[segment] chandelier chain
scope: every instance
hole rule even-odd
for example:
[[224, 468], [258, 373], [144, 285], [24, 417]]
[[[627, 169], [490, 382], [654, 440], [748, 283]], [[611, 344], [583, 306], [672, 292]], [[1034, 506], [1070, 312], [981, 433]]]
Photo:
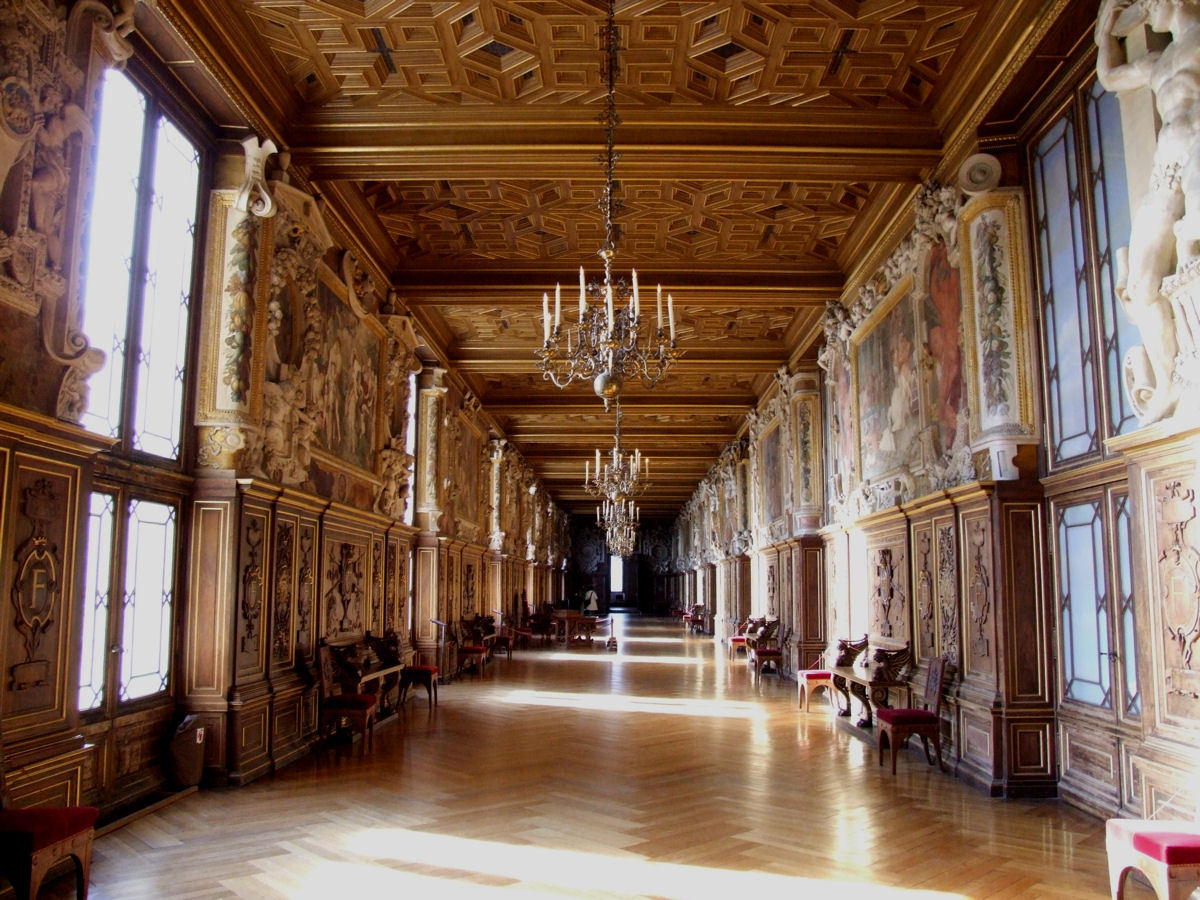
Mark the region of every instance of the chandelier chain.
[[604, 129], [604, 150], [600, 159], [604, 174], [604, 184], [598, 204], [604, 220], [605, 240], [598, 253], [603, 262], [603, 280], [589, 283], [581, 266], [579, 274], [579, 302], [577, 323], [563, 325], [561, 284], [556, 285], [552, 316], [548, 292], [543, 297], [543, 344], [534, 351], [543, 377], [562, 389], [576, 380], [591, 379], [594, 391], [603, 399], [606, 411], [620, 392], [626, 379], [638, 379], [649, 389], [658, 384], [682, 353], [676, 345], [673, 298], [667, 294], [665, 329], [661, 285], [656, 294], [656, 328], [647, 328], [644, 336], [636, 270], [628, 283], [612, 273], [620, 231], [615, 218], [622, 204], [617, 196], [615, 171], [619, 156], [615, 149], [615, 130], [620, 121], [616, 108], [615, 91], [619, 67], [619, 32], [615, 22], [615, 2], [610, 0], [607, 17], [600, 34], [604, 52], [605, 104], [599, 119]]

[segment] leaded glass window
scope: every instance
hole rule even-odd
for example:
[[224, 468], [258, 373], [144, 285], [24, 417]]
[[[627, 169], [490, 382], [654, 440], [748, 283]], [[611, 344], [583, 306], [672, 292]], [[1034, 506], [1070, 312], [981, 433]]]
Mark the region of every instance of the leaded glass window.
[[1056, 511], [1056, 533], [1058, 557], [1058, 596], [1063, 650], [1062, 669], [1064, 698], [1106, 708], [1112, 705], [1108, 626], [1109, 597], [1104, 580], [1104, 531], [1100, 505], [1097, 501], [1058, 507]]
[[200, 172], [200, 152], [152, 99], [123, 72], [109, 69], [102, 84], [93, 194], [89, 221], [83, 297], [83, 327], [92, 344], [106, 353], [105, 365], [89, 382], [89, 404], [81, 423], [93, 432], [121, 439], [121, 447], [168, 459], [179, 458], [186, 352], [193, 279]]
[[123, 602], [122, 657], [119, 694], [121, 700], [135, 699], [164, 691], [168, 685], [175, 572], [175, 507], [146, 500], [132, 500], [129, 507]]
[[104, 700], [106, 682], [106, 666], [109, 644], [108, 637], [111, 583], [111, 560], [114, 542], [115, 497], [110, 494], [97, 492], [91, 495], [87, 520], [87, 540], [80, 676], [79, 709], [83, 711], [98, 708]]
[[1136, 328], [1121, 309], [1116, 293], [1118, 251], [1128, 243], [1131, 223], [1120, 116], [1116, 98], [1092, 80], [1077, 92], [1059, 115], [1031, 141], [1028, 152], [1044, 372], [1048, 468], [1053, 469], [1091, 460], [1104, 454], [1104, 439], [1133, 429], [1138, 425], [1123, 387], [1123, 364], [1125, 352], [1139, 342]]

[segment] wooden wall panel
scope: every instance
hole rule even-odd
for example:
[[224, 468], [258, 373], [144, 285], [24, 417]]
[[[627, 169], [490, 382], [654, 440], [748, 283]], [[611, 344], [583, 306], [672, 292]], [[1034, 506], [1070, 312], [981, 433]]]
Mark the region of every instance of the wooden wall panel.
[[799, 667], [806, 668], [815, 664], [831, 640], [826, 620], [827, 612], [824, 573], [824, 545], [819, 537], [808, 537], [803, 539], [799, 552], [799, 565], [797, 569], [797, 619]]
[[936, 584], [937, 574], [937, 557], [932, 520], [913, 522], [911, 527], [913, 603], [914, 613], [914, 653], [919, 660], [926, 660], [937, 654], [938, 641]]
[[7, 769], [6, 781], [14, 807], [78, 805], [84, 801], [83, 789], [88, 779], [86, 773], [93, 765], [93, 755], [89, 747], [81, 747], [67, 753], [23, 766]]
[[268, 594], [268, 576], [272, 550], [271, 541], [270, 511], [264, 500], [254, 496], [246, 496], [242, 500], [237, 533], [237, 558], [235, 651], [237, 683], [243, 684], [263, 676], [266, 670], [270, 610]]
[[1060, 728], [1061, 773], [1064, 785], [1068, 785], [1074, 794], [1084, 794], [1091, 805], [1098, 808], [1106, 808], [1115, 813], [1120, 804], [1119, 788], [1122, 764], [1120, 743], [1109, 728], [1089, 727], [1086, 722], [1063, 721]]
[[296, 624], [296, 639], [299, 652], [310, 661], [315, 654], [315, 637], [318, 573], [318, 521], [315, 517], [301, 516], [298, 525], [297, 553], [296, 606], [295, 614]]
[[964, 679], [973, 682], [981, 691], [994, 690], [999, 686], [999, 666], [996, 641], [994, 550], [995, 545], [990, 506], [965, 511], [961, 519], [962, 563], [961, 582], [963, 591], [962, 652]]
[[289, 667], [293, 661], [295, 649], [296, 619], [295, 612], [299, 572], [299, 547], [300, 519], [297, 513], [282, 509], [276, 509], [273, 519], [273, 550], [269, 583], [271, 587], [269, 594], [271, 604], [269, 638], [271, 670], [275, 671]]
[[77, 698], [80, 608], [74, 603], [78, 574], [78, 535], [82, 534], [80, 497], [90, 482], [80, 459], [31, 454], [18, 448], [5, 468], [3, 544], [8, 550], [0, 564], [0, 582], [4, 587], [6, 616], [14, 627], [4, 628], [0, 656], [4, 681], [0, 711], [4, 718], [4, 741], [9, 744], [73, 726]]
[[1006, 616], [1005, 633], [1011, 638], [1004, 643], [1007, 652], [1006, 671], [1010, 674], [1006, 693], [1012, 703], [1027, 702], [1046, 707], [1052, 700], [1052, 679], [1049, 656], [1044, 650], [1049, 646], [1047, 596], [1043, 575], [1046, 556], [1042, 524], [1042, 507], [1038, 504], [1006, 503], [1004, 507], [1005, 540], [1003, 546], [1005, 593], [1009, 601], [1005, 606]]
[[360, 639], [368, 629], [371, 606], [370, 562], [372, 541], [370, 531], [355, 524], [345, 516], [326, 513], [321, 532], [319, 615], [322, 636], [331, 642]]
[[906, 521], [898, 512], [894, 515], [882, 519], [866, 531], [866, 560], [869, 633], [873, 637], [881, 637], [900, 642], [909, 642], [912, 638], [911, 590], [909, 564], [908, 529]]

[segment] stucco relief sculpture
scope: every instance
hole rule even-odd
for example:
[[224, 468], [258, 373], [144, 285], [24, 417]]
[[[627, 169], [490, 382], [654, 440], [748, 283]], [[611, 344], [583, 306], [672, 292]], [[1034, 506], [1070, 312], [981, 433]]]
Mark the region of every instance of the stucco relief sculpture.
[[[1195, 490], [1180, 481], [1170, 481], [1156, 491], [1155, 502], [1160, 528], [1160, 549], [1157, 563], [1160, 586], [1161, 613], [1166, 634], [1166, 665], [1177, 670], [1192, 671], [1197, 670], [1196, 648], [1200, 640], [1200, 553], [1189, 538], [1196, 528], [1197, 508]], [[1170, 690], [1178, 693], [1184, 686], [1176, 684]], [[1193, 676], [1193, 685], [1200, 684]]]
[[273, 141], [269, 139], [260, 144], [258, 138], [252, 135], [242, 141], [245, 157], [243, 182], [234, 201], [234, 209], [243, 212], [249, 212], [261, 218], [268, 218], [274, 215], [276, 210], [275, 202], [267, 186], [265, 170], [267, 160], [278, 151]]
[[[1133, 218], [1129, 246], [1118, 252], [1117, 295], [1125, 311], [1139, 328], [1144, 344], [1129, 351], [1124, 361], [1126, 386], [1133, 406], [1144, 425], [1171, 416], [1184, 392], [1200, 384], [1200, 195], [1200, 4], [1197, 0], [1104, 0], [1096, 25], [1097, 77], [1108, 91], [1123, 91], [1149, 86], [1161, 121], [1149, 186]], [[1173, 39], [1166, 48], [1129, 60], [1120, 39], [1144, 25]]]
[[122, 0], [114, 5], [93, 0], [70, 3], [30, 3], [0, 0], [0, 303], [36, 320], [42, 344], [18, 361], [9, 360], [5, 377], [12, 385], [29, 385], [23, 370], [39, 370], [48, 364], [63, 371], [57, 396], [16, 397], [14, 402], [69, 421], [78, 421], [88, 405], [87, 380], [103, 366], [105, 356], [82, 335], [78, 280], [72, 271], [82, 229], [77, 226], [83, 210], [82, 194], [75, 198], [69, 189], [94, 140], [89, 114], [89, 92], [104, 65], [121, 65], [131, 54], [132, 0]]
[[393, 436], [388, 447], [380, 451], [382, 485], [375, 503], [375, 511], [399, 520], [403, 519], [408, 506], [412, 471], [414, 457], [405, 451], [403, 438]]

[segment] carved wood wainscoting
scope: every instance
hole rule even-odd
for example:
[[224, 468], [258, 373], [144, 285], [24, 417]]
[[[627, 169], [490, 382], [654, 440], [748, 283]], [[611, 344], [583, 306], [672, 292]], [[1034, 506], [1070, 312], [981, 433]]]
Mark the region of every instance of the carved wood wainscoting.
[[796, 659], [792, 671], [797, 672], [816, 663], [830, 641], [827, 622], [823, 561], [824, 555], [823, 543], [819, 536], [809, 535], [789, 543], [789, 556], [786, 562], [785, 571], [791, 584]]
[[1053, 680], [1050, 659], [1050, 622], [1045, 579], [1046, 549], [1040, 488], [1033, 482], [985, 482], [951, 492], [948, 496], [957, 511], [958, 532], [962, 678], [957, 700], [959, 776], [996, 796], [1017, 797], [1053, 796], [1056, 792], [1056, 753]]
[[1200, 428], [1180, 429], [1168, 421], [1109, 442], [1110, 448], [1124, 452], [1133, 511], [1132, 526], [1135, 610], [1144, 741], [1128, 755], [1129, 795], [1126, 806], [1143, 816], [1190, 818], [1200, 815], [1200, 787], [1194, 774], [1200, 770], [1200, 752], [1194, 739], [1200, 725], [1200, 545]]
[[857, 529], [830, 531], [823, 534], [831, 615], [837, 617], [837, 633], [862, 633], [911, 643], [918, 668], [911, 682], [914, 693], [922, 690], [930, 658], [944, 655], [956, 670], [947, 680], [943, 732], [946, 759], [954, 760], [956, 775], [993, 796], [1052, 797], [1056, 791], [1055, 709], [1050, 647], [1050, 613], [1046, 602], [1043, 509], [1039, 485], [1031, 482], [978, 483], [927, 496], [859, 520]]
[[408, 569], [413, 530], [385, 516], [332, 503], [301, 492], [257, 481], [215, 475], [201, 481], [193, 507], [189, 605], [186, 612], [181, 704], [184, 711], [198, 714], [211, 731], [205, 746], [205, 776], [208, 781], [242, 784], [285, 765], [307, 752], [317, 737], [315, 649], [321, 637], [333, 641], [359, 640], [367, 631], [398, 634], [407, 648]]
[[912, 571], [913, 649], [920, 671], [914, 679], [913, 694], [923, 690], [930, 660], [942, 655], [947, 660], [942, 717], [942, 746], [944, 759], [956, 759], [959, 755], [958, 709], [956, 684], [960, 679], [962, 660], [961, 651], [960, 564], [956, 510], [949, 497], [937, 495], [909, 506]]
[[7, 781], [14, 805], [77, 804], [93, 799], [100, 777], [97, 747], [87, 744], [78, 728], [77, 707], [82, 606], [74, 601], [82, 590], [86, 500], [91, 487], [94, 456], [110, 443], [48, 418], [5, 406], [0, 411], [0, 551], [0, 582], [6, 627], [0, 646], [0, 707], [8, 772]]

